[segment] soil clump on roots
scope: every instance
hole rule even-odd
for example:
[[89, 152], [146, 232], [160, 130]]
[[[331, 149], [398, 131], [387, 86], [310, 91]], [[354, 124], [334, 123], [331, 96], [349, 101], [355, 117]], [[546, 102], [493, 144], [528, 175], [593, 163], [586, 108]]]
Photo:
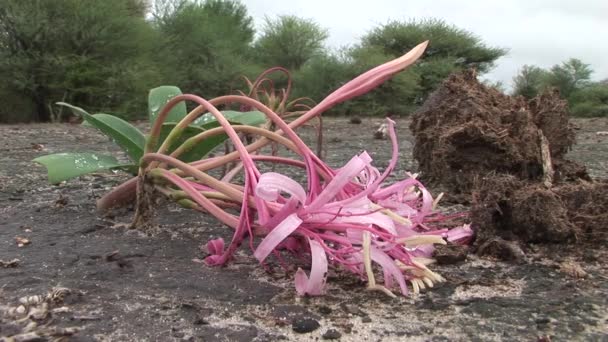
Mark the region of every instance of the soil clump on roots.
[[591, 180], [584, 166], [564, 158], [574, 143], [575, 131], [569, 120], [567, 102], [560, 98], [558, 91], [549, 91], [529, 101], [521, 97], [512, 97], [479, 83], [473, 70], [451, 75], [434, 93], [414, 115], [410, 127], [415, 137], [414, 158], [418, 161], [423, 180], [433, 186], [446, 190], [451, 201], [471, 204], [471, 218], [477, 233], [475, 248], [479, 254], [491, 254], [502, 259], [516, 259], [522, 255], [519, 242], [529, 243], [583, 241], [605, 241], [606, 233], [601, 231], [607, 222], [608, 201], [607, 197], [608, 183]]

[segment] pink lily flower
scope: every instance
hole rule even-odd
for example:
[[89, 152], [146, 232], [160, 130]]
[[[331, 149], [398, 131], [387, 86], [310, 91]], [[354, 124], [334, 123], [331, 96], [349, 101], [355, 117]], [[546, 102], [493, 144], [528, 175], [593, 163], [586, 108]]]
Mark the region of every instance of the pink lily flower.
[[[469, 242], [474, 232], [467, 225], [454, 230], [433, 229], [433, 222], [440, 216], [435, 210], [436, 201], [414, 175], [390, 185], [384, 184], [397, 165], [398, 143], [393, 120], [388, 119], [388, 130], [393, 150], [389, 165], [382, 173], [372, 165], [372, 158], [365, 152], [353, 157], [341, 168], [333, 169], [320, 160], [292, 129], [339, 103], [368, 92], [416, 61], [426, 47], [426, 41], [404, 56], [372, 69], [347, 83], [305, 114], [288, 124], [268, 108], [252, 99], [232, 97], [265, 113], [277, 126], [277, 134], [285, 134], [289, 144], [304, 161], [298, 161], [280, 157], [250, 154], [235, 131], [214, 105], [219, 99], [208, 101], [193, 95], [182, 95], [170, 101], [158, 117], [166, 115], [173, 105], [184, 100], [195, 101], [215, 116], [232, 141], [240, 159], [239, 169], [244, 173], [244, 185], [229, 183], [239, 170], [231, 172], [219, 181], [198, 169], [216, 163], [221, 157], [187, 164], [160, 153], [147, 153], [143, 159], [172, 165], [191, 178], [185, 179], [166, 169], [160, 169], [160, 175], [173, 185], [186, 193], [193, 208], [210, 213], [235, 230], [233, 238], [226, 248], [223, 239], [210, 240], [206, 245], [209, 255], [204, 261], [211, 265], [223, 265], [229, 260], [245, 238], [249, 237], [249, 243], [255, 257], [262, 263], [272, 254], [279, 258], [284, 250], [300, 256], [304, 253], [311, 254], [311, 269], [309, 274], [299, 268], [295, 275], [296, 292], [301, 295], [320, 295], [326, 292], [326, 280], [330, 265], [349, 271], [368, 281], [368, 287], [395, 296], [390, 290], [396, 282], [403, 296], [408, 294], [408, 281], [414, 292], [442, 281], [442, 277], [429, 269], [434, 244]], [[255, 161], [269, 161], [305, 168], [307, 177], [307, 188], [287, 176], [273, 172], [261, 174], [256, 166]], [[373, 262], [381, 267], [384, 280], [383, 285], [377, 284], [373, 270]], [[239, 217], [221, 209], [227, 205], [240, 207]], [[193, 111], [180, 125], [188, 126], [188, 120], [194, 120], [200, 112]], [[257, 234], [264, 236], [256, 248], [254, 238]], [[161, 128], [155, 126], [152, 132], [156, 132]]]
[[[418, 276], [429, 270], [413, 262], [416, 258], [430, 258], [433, 243], [445, 243], [443, 237], [448, 230], [430, 231], [424, 224], [426, 217], [433, 214], [433, 199], [426, 189], [413, 177], [382, 188], [382, 183], [389, 175], [397, 161], [398, 151], [394, 123], [389, 119], [389, 129], [394, 148], [389, 168], [382, 174], [371, 165], [372, 158], [365, 152], [354, 157], [343, 167], [335, 171], [335, 176], [325, 184], [315, 184], [311, 187], [315, 193], [307, 193], [300, 184], [286, 176], [272, 172], [261, 174], [254, 193], [277, 211], [263, 226], [268, 232], [253, 254], [262, 263], [288, 237], [298, 237], [312, 256], [310, 277], [300, 268], [296, 274], [296, 290], [301, 295], [323, 295], [329, 263], [341, 266], [361, 275], [364, 267], [364, 234], [370, 235], [370, 259], [381, 265], [385, 275], [385, 287], [380, 287], [384, 290], [396, 280], [403, 295], [407, 294], [406, 280], [416, 282], [419, 287]], [[461, 239], [468, 235], [464, 230], [454, 235], [449, 238]], [[404, 270], [417, 269], [418, 273], [407, 274]], [[432, 279], [426, 277], [427, 283], [432, 283]]]

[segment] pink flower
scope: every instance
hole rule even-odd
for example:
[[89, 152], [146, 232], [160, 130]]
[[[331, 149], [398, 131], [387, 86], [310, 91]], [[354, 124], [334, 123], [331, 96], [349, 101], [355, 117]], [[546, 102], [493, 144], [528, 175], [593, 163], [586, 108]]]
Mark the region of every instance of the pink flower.
[[[392, 158], [386, 171], [382, 174], [371, 165], [372, 159], [366, 152], [354, 157], [343, 167], [332, 172], [336, 174], [329, 180], [310, 185], [311, 192], [306, 192], [302, 186], [289, 177], [273, 172], [262, 174], [255, 189], [255, 195], [264, 201], [273, 213], [267, 221], [260, 224], [268, 234], [257, 247], [253, 255], [262, 263], [271, 253], [276, 252], [281, 243], [288, 237], [295, 237], [311, 255], [312, 261], [310, 277], [300, 268], [296, 274], [296, 288], [299, 295], [323, 295], [329, 263], [342, 267], [363, 276], [365, 268], [365, 236], [369, 236], [369, 259], [379, 264], [384, 271], [385, 287], [377, 285], [370, 278], [374, 273], [367, 271], [368, 282], [373, 282], [373, 287], [385, 290], [396, 280], [404, 296], [407, 292], [406, 281], [415, 282], [418, 287], [426, 281], [432, 285], [433, 280], [426, 276], [429, 270], [414, 261], [420, 258], [430, 258], [433, 243], [445, 243], [443, 237], [448, 230], [429, 230], [424, 219], [433, 214], [433, 197], [415, 178], [409, 178], [388, 186], [383, 186], [383, 182], [390, 174], [396, 164], [398, 153], [394, 123], [389, 119], [389, 129], [394, 148]], [[420, 284], [417, 279], [424, 279]]]

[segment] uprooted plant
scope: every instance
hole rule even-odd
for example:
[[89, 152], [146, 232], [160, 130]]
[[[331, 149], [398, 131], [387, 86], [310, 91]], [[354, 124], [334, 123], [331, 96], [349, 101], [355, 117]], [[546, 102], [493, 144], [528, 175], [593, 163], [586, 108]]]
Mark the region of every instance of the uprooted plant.
[[[348, 82], [305, 113], [289, 123], [267, 106], [249, 96], [229, 95], [207, 100], [194, 95], [179, 95], [172, 98], [159, 113], [146, 140], [137, 180], [137, 203], [136, 224], [144, 224], [149, 197], [161, 193], [185, 207], [211, 214], [234, 231], [231, 241], [226, 245], [223, 239], [210, 240], [206, 244], [209, 254], [204, 261], [209, 265], [225, 265], [245, 240], [257, 259], [263, 264], [271, 254], [281, 263], [285, 263], [283, 256], [290, 253], [300, 257], [309, 255], [312, 260], [309, 276], [300, 268], [295, 275], [295, 286], [299, 295], [319, 295], [324, 293], [329, 266], [349, 271], [367, 281], [369, 289], [380, 290], [393, 297], [392, 289], [396, 283], [403, 296], [408, 293], [408, 281], [415, 292], [442, 281], [442, 277], [429, 269], [433, 244], [465, 243], [471, 239], [472, 232], [467, 224], [450, 230], [436, 228], [446, 217], [435, 210], [437, 202], [414, 175], [389, 185], [384, 182], [395, 169], [399, 152], [394, 122], [389, 119], [387, 124], [393, 151], [389, 166], [382, 172], [372, 166], [372, 158], [365, 152], [355, 156], [342, 167], [334, 169], [325, 164], [293, 130], [337, 104], [368, 92], [413, 63], [422, 55], [427, 43], [423, 43], [401, 57], [377, 67]], [[227, 104], [237, 104], [260, 111], [277, 127], [276, 131], [253, 126], [232, 124], [217, 108]], [[212, 137], [226, 134], [235, 151], [225, 155], [188, 162], [179, 158]], [[165, 140], [159, 145], [163, 123], [175, 107], [185, 101], [195, 102], [198, 106], [172, 127]], [[307, 183], [305, 187], [285, 175], [273, 172], [261, 173], [257, 163], [281, 164], [304, 170]], [[97, 205], [102, 210], [124, 202], [135, 183], [129, 180], [101, 198]], [[213, 116], [219, 125], [185, 139], [181, 138], [185, 130], [203, 114]], [[236, 172], [232, 172], [219, 179], [209, 175], [210, 171], [234, 161], [242, 163], [243, 182], [237, 182]], [[300, 159], [264, 154], [260, 149], [271, 142], [277, 143], [298, 155]], [[251, 145], [244, 144], [239, 133], [260, 136]], [[381, 267], [384, 282], [377, 282], [372, 261]]]

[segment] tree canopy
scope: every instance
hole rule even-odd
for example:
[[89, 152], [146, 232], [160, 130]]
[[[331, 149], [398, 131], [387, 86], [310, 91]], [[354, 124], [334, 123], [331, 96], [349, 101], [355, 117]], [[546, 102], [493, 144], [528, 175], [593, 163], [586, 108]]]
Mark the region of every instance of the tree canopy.
[[[487, 46], [479, 36], [439, 19], [393, 20], [371, 29], [355, 45], [331, 50], [326, 44], [330, 32], [313, 20], [292, 15], [267, 17], [257, 32], [246, 5], [238, 0], [27, 0], [2, 0], [0, 4], [0, 78], [5, 81], [0, 84], [0, 121], [49, 121], [58, 116], [57, 101], [66, 101], [93, 111], [105, 111], [131, 118], [144, 116], [147, 90], [162, 85], [177, 85], [184, 91], [208, 98], [234, 92], [245, 85], [239, 81], [241, 76], [254, 77], [268, 67], [283, 66], [292, 72], [294, 80], [294, 95], [320, 100], [342, 84], [369, 68], [400, 56], [421, 42], [430, 39], [428, 50], [416, 64], [371, 93], [334, 109], [330, 114], [408, 115], [450, 74], [465, 68], [475, 68], [479, 74], [487, 73], [507, 50], [501, 47]], [[605, 113], [605, 84], [590, 82], [591, 67], [577, 59], [571, 59], [547, 70], [526, 64], [514, 78], [514, 94], [532, 97], [548, 87], [556, 87], [578, 113]], [[274, 84], [280, 87], [284, 80], [278, 78]]]
[[153, 31], [141, 15], [134, 14], [133, 1], [116, 0], [94, 1], [68, 0], [41, 1], [3, 0], [0, 4], [0, 76], [4, 81], [2, 92], [26, 97], [35, 105], [34, 119], [41, 121], [50, 121], [54, 102], [62, 100], [69, 101], [101, 110], [109, 108], [115, 109], [129, 107], [133, 92], [145, 97], [145, 89], [153, 84], [146, 69], [148, 65], [147, 57], [151, 46]]
[[563, 97], [567, 99], [577, 90], [582, 88], [589, 84], [590, 78], [592, 71], [589, 64], [583, 63], [580, 59], [572, 58], [560, 64], [552, 67], [547, 77], [547, 85], [558, 89]]
[[571, 109], [572, 116], [608, 116], [608, 81], [592, 82], [590, 79], [593, 71], [589, 65], [576, 58], [571, 58], [561, 64], [557, 64], [547, 70], [536, 66], [524, 65], [513, 79], [513, 95], [520, 95], [530, 99], [551, 88], [559, 90], [560, 96], [567, 100]]
[[255, 52], [258, 57], [258, 61], [263, 64], [269, 66], [281, 66], [293, 71], [300, 69], [303, 65], [313, 57], [317, 55], [322, 54], [325, 42], [328, 37], [328, 31], [320, 27], [317, 23], [312, 20], [290, 15], [283, 15], [274, 19], [266, 17], [264, 26], [261, 31], [261, 35], [255, 44]]
[[531, 65], [525, 65], [519, 70], [518, 74], [513, 77], [513, 95], [520, 95], [530, 99], [538, 95], [541, 90], [545, 87], [549, 72], [541, 68]]
[[233, 1], [209, 0], [202, 2], [192, 2], [182, 1], [165, 7], [165, 11], [158, 14], [155, 21], [160, 35], [158, 53], [158, 58], [164, 82], [178, 86], [185, 91], [199, 94], [205, 97], [211, 97], [219, 95], [229, 90], [230, 85], [237, 77], [245, 72], [248, 61], [247, 57], [254, 35], [253, 20], [249, 15], [245, 6], [239, 2]]

